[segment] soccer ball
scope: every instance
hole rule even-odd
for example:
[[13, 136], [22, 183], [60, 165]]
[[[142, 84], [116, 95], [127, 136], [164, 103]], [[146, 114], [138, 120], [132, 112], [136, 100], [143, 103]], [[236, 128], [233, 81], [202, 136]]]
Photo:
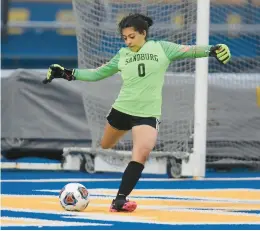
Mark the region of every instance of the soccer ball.
[[82, 211], [88, 206], [89, 202], [89, 195], [88, 191], [84, 185], [77, 183], [68, 183], [70, 184], [65, 185], [60, 192], [59, 197], [60, 203], [62, 207], [66, 210], [71, 211]]

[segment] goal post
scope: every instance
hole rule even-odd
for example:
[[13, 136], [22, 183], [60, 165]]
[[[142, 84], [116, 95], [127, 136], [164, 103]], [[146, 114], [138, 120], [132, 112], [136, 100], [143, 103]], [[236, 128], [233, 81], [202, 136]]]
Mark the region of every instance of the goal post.
[[[206, 167], [206, 145], [207, 123], [208, 87], [208, 58], [201, 59], [196, 59], [195, 93], [194, 108], [194, 143], [193, 156], [194, 160], [193, 167], [193, 176], [200, 177], [205, 177]], [[209, 33], [210, 11], [210, 0], [197, 0], [197, 13], [196, 36], [196, 45], [202, 45], [209, 44]]]
[[[73, 9], [75, 14], [77, 38], [79, 68], [87, 68], [94, 69], [109, 61], [124, 44], [117, 30], [117, 24], [122, 17], [131, 13], [143, 13], [153, 18], [155, 23], [150, 29], [149, 35], [151, 39], [171, 41], [182, 44], [201, 45], [225, 43], [231, 48], [232, 57], [231, 62], [226, 65], [220, 65], [214, 58], [188, 59], [172, 62], [165, 77], [165, 83], [163, 89], [163, 100], [160, 130], [156, 146], [151, 154], [151, 159], [145, 169], [154, 173], [162, 173], [170, 169], [172, 175], [201, 177], [205, 176], [206, 166], [225, 166], [232, 167], [238, 165], [251, 167], [260, 162], [260, 128], [259, 109], [260, 63], [259, 30], [260, 26], [259, 1], [249, 0], [227, 1], [217, 0], [73, 0]], [[122, 171], [127, 162], [125, 158], [130, 158], [132, 149], [131, 132], [122, 138], [115, 148], [108, 150], [100, 149], [99, 142], [103, 132], [106, 116], [118, 94], [122, 83], [121, 76], [117, 74], [107, 79], [93, 83], [83, 83], [86, 90], [82, 94], [88, 129], [92, 135], [92, 147], [78, 148], [80, 151], [93, 154], [97, 169], [113, 170]], [[70, 151], [76, 151], [77, 147], [67, 147], [64, 151], [67, 155]]]

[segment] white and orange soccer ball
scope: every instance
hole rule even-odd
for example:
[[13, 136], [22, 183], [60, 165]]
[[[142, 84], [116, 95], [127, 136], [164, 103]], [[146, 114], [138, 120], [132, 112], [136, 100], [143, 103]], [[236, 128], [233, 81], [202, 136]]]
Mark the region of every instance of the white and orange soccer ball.
[[83, 211], [88, 206], [89, 202], [89, 195], [88, 191], [84, 185], [77, 183], [70, 183], [66, 185], [65, 185], [60, 192], [59, 197], [60, 203], [63, 208], [68, 211]]

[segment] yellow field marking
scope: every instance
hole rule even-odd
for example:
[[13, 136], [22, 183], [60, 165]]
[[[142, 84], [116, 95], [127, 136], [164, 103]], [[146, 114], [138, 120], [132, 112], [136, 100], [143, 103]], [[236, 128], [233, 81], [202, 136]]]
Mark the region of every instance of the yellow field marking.
[[[187, 223], [216, 223], [221, 222], [225, 223], [227, 222], [231, 223], [242, 222], [248, 223], [249, 222], [260, 222], [260, 216], [253, 214], [229, 213], [214, 211], [203, 211], [190, 210], [188, 211], [178, 210], [178, 206], [180, 209], [185, 208], [210, 208], [214, 209], [227, 208], [226, 212], [231, 209], [260, 210], [260, 204], [232, 203], [219, 202], [187, 201], [160, 200], [137, 199], [139, 207], [135, 212], [131, 214], [131, 218], [135, 218], [137, 220], [142, 219], [148, 221], [174, 223], [178, 222]], [[50, 210], [58, 212], [64, 211], [61, 207], [59, 203], [58, 197], [43, 197], [39, 196], [27, 197], [15, 197], [6, 195], [2, 195], [2, 208], [27, 209], [39, 211], [50, 211]], [[92, 199], [89, 206], [85, 211], [80, 214], [84, 215], [93, 214], [98, 214], [98, 219], [102, 219], [102, 215], [111, 215], [108, 209], [112, 199], [103, 199]], [[163, 208], [163, 206], [171, 206], [176, 207], [177, 210], [167, 210], [167, 208]], [[129, 214], [119, 213], [114, 213], [118, 216], [129, 216]]]
[[256, 98], [257, 106], [260, 107], [260, 87], [259, 85], [256, 89]]
[[[136, 199], [139, 205], [144, 206], [170, 206], [180, 208], [207, 208], [211, 209], [244, 210], [260, 210], [260, 203], [253, 203], [255, 204], [246, 203], [220, 202], [202, 201], [174, 200], [152, 199], [154, 200], [148, 199]], [[26, 206], [23, 208], [27, 208], [26, 205], [30, 200], [30, 209], [37, 209], [43, 205], [43, 207], [51, 210], [52, 209], [63, 211], [59, 203], [59, 198], [54, 196], [52, 197], [31, 197], [29, 196], [24, 199], [17, 197], [2, 195], [2, 207], [13, 207], [22, 208], [22, 206]], [[110, 202], [111, 204], [111, 199], [101, 198], [96, 199], [91, 199], [91, 204], [95, 205], [106, 204], [109, 208]]]

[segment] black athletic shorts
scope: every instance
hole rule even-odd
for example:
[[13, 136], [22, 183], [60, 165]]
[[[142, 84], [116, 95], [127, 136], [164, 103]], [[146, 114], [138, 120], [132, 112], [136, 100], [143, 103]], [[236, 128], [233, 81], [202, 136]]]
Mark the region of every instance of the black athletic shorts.
[[116, 129], [121, 130], [130, 130], [133, 128], [132, 127], [140, 125], [148, 125], [153, 127], [159, 131], [159, 126], [160, 122], [157, 118], [153, 117], [142, 117], [129, 115], [119, 111], [113, 108], [112, 107], [107, 117], [107, 120], [110, 125]]

